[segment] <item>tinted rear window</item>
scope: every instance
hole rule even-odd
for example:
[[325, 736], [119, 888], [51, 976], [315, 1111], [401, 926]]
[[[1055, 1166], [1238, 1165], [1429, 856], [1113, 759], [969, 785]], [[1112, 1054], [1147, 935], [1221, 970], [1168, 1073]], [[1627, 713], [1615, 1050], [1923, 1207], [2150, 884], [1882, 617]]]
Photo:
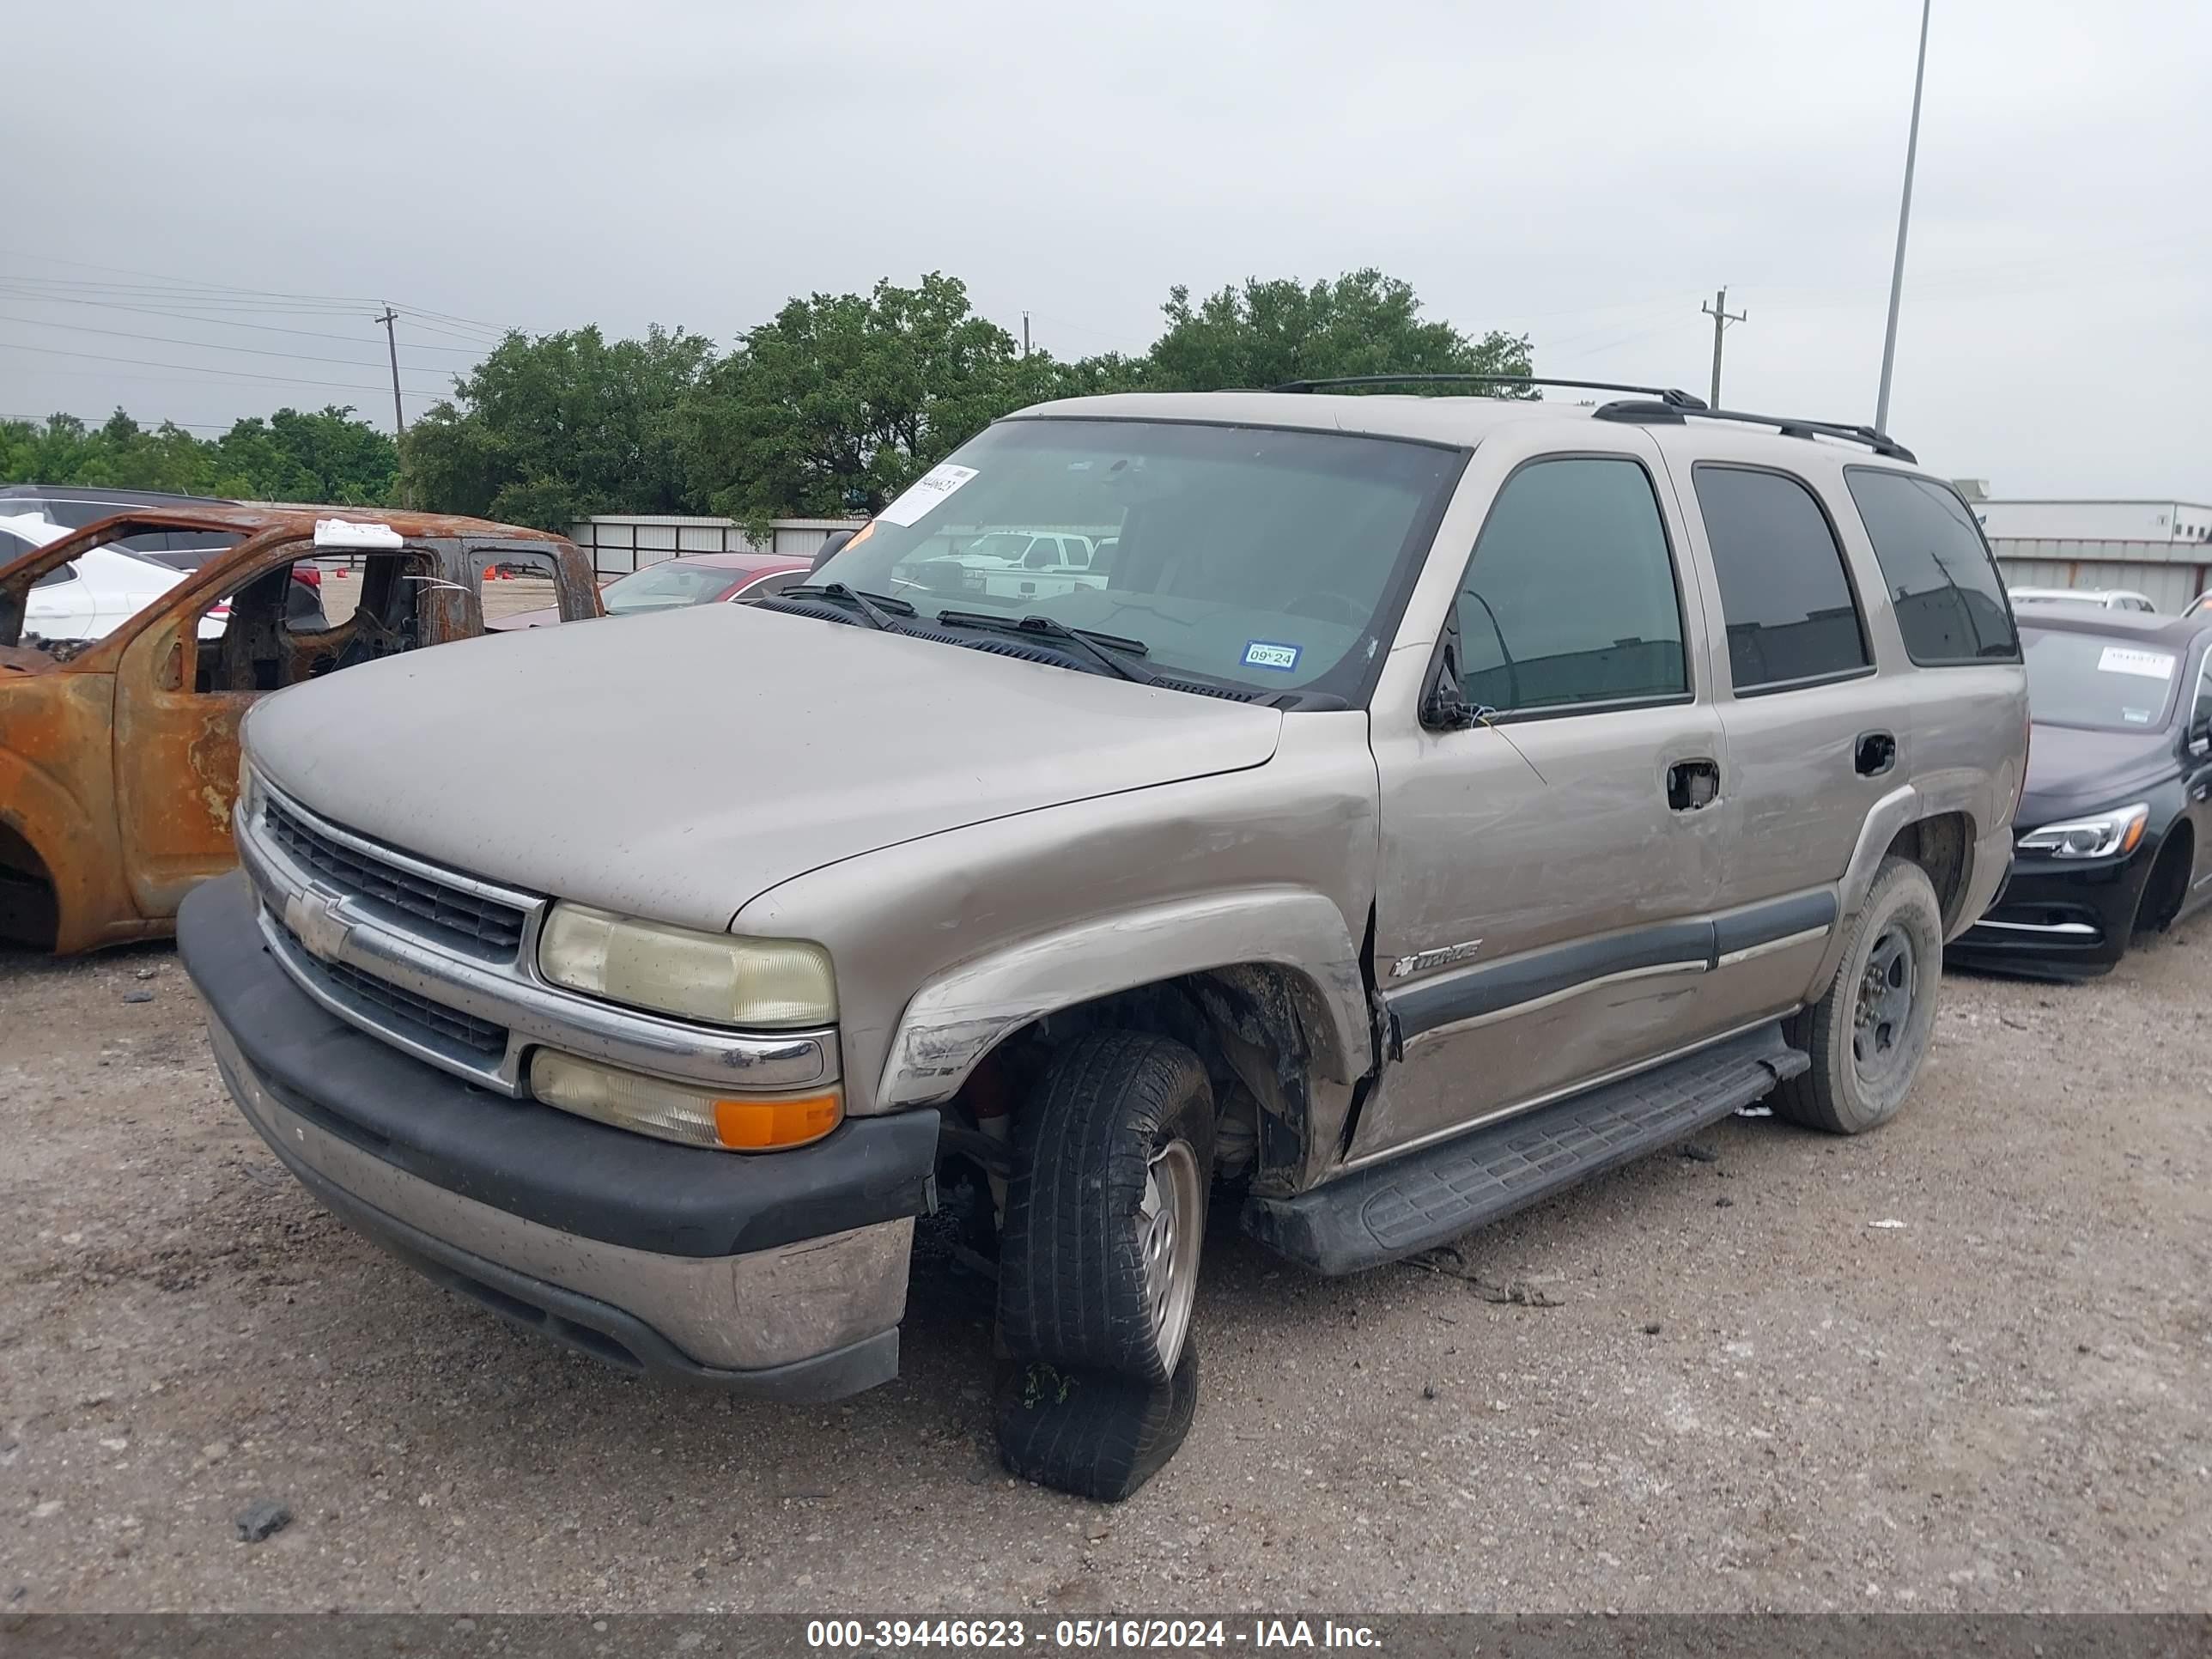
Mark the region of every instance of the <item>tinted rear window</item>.
[[1804, 483], [1781, 473], [1701, 463], [1694, 471], [1694, 485], [1718, 578], [1729, 645], [1732, 679], [1736, 691], [1827, 678], [1863, 669], [1870, 661], [1840, 550], [1822, 507]]
[[2021, 648], [1996, 566], [1969, 509], [1954, 491], [1930, 479], [1873, 468], [1846, 468], [1846, 482], [1872, 542], [1911, 660], [1923, 666], [2015, 659]]

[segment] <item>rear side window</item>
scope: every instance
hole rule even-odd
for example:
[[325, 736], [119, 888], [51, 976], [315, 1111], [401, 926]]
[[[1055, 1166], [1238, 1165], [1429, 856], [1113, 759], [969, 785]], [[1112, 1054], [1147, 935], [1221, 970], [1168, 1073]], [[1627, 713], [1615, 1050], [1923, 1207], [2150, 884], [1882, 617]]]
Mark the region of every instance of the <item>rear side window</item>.
[[1717, 569], [1735, 689], [1738, 692], [1838, 678], [1863, 670], [1872, 662], [1839, 548], [1825, 513], [1808, 486], [1795, 477], [1776, 472], [1702, 463], [1694, 469], [1694, 486]]
[[1670, 551], [1649, 477], [1639, 464], [1626, 459], [1565, 458], [1525, 465], [1504, 485], [1480, 532], [1457, 599], [1463, 695], [1472, 702], [1503, 712], [1680, 696], [1687, 691], [1680, 609]]
[[[1923, 666], [2017, 659], [2021, 651], [1999, 574], [1970, 510], [1954, 492], [1931, 479], [1874, 468], [1846, 468], [1846, 482], [1874, 547], [1911, 660]], [[2123, 599], [2122, 608], [2141, 608], [2140, 600]]]

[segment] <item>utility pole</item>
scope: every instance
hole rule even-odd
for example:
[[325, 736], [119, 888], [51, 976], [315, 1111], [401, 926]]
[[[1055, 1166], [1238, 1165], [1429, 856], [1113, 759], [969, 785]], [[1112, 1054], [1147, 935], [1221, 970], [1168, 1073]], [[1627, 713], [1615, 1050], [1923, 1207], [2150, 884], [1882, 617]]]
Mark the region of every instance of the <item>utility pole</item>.
[[1924, 0], [1905, 170], [1875, 425], [1877, 432], [1886, 432], [1900, 301], [1923, 91], [1929, 23], [1932, 0]]
[[1715, 301], [1710, 305], [1700, 305], [1701, 313], [1711, 315], [1714, 320], [1713, 355], [1709, 404], [1714, 408], [1719, 408], [1723, 351], [1723, 341], [1725, 327], [1730, 323], [1747, 320], [1747, 313], [1729, 314], [1725, 309], [1726, 289], [1723, 287], [1717, 291]]
[[1023, 356], [1025, 359], [1030, 354], [1030, 313], [1026, 310], [1022, 313], [1024, 328], [1023, 337]]
[[393, 325], [396, 321], [396, 314], [387, 301], [384, 313], [375, 320], [386, 327], [388, 348], [391, 363], [395, 418], [395, 439], [404, 434], [404, 414], [402, 405], [399, 372], [396, 354], [396, 335]]

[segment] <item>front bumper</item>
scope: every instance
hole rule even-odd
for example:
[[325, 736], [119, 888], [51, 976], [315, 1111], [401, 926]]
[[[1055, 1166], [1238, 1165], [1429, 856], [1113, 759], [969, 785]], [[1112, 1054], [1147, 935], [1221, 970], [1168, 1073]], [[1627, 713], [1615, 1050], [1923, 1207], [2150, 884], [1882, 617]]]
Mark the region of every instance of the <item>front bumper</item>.
[[1969, 966], [2046, 976], [2088, 977], [2108, 972], [2125, 954], [2156, 849], [2146, 842], [2127, 858], [2078, 865], [2033, 855], [2018, 855], [1998, 902], [1972, 928], [1946, 947], [1946, 960]]
[[179, 913], [179, 951], [211, 1012], [211, 1041], [226, 1083], [244, 1115], [295, 1176], [342, 1218], [428, 1275], [520, 1323], [629, 1370], [678, 1376], [776, 1399], [824, 1400], [852, 1393], [895, 1376], [914, 1217], [931, 1206], [939, 1122], [931, 1110], [848, 1122], [819, 1143], [792, 1152], [751, 1156], [677, 1146], [474, 1087], [366, 1035], [313, 1002], [270, 957], [246, 880], [235, 874], [197, 888]]

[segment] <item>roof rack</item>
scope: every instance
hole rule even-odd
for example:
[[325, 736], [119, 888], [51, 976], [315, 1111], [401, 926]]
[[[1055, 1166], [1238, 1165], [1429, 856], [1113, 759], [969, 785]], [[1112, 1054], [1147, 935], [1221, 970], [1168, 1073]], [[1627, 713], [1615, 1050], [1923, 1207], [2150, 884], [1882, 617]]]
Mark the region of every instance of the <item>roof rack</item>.
[[1772, 427], [1783, 435], [1802, 438], [1827, 437], [1865, 445], [1877, 453], [1917, 465], [1917, 455], [1883, 433], [1865, 425], [1849, 425], [1707, 407], [1699, 399], [1693, 410], [1665, 399], [1656, 402], [1620, 401], [1601, 406], [1593, 412], [1596, 419], [1635, 423], [1682, 423], [1686, 411], [1705, 419], [1732, 421]]
[[1277, 385], [1268, 389], [1275, 392], [1297, 393], [1351, 386], [1452, 383], [1542, 386], [1632, 393], [1655, 398], [1668, 409], [1702, 411], [1705, 407], [1705, 400], [1680, 389], [1575, 380], [1543, 378], [1505, 374], [1370, 374], [1295, 380]]

